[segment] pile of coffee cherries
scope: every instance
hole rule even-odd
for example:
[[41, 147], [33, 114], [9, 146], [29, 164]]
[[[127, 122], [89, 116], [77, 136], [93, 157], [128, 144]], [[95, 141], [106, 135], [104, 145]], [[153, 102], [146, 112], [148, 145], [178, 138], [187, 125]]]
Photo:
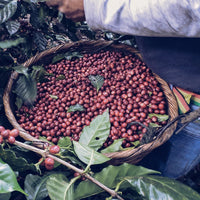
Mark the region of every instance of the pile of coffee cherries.
[[0, 144], [4, 143], [2, 142], [7, 142], [11, 144], [14, 144], [15, 143], [15, 139], [19, 134], [19, 130], [17, 129], [11, 129], [13, 130], [6, 129], [2, 126], [0, 126]]
[[[23, 105], [17, 113], [18, 122], [28, 133], [34, 137], [44, 136], [50, 141], [56, 144], [60, 138], [68, 136], [73, 140], [78, 141], [83, 128], [89, 125], [92, 120], [97, 116], [101, 114], [107, 109], [109, 109], [110, 121], [111, 125], [110, 134], [103, 147], [106, 147], [113, 143], [113, 141], [120, 138], [124, 138], [123, 147], [128, 147], [132, 146], [134, 141], [140, 140], [147, 131], [142, 125], [135, 124], [127, 128], [127, 126], [130, 122], [137, 121], [147, 126], [151, 123], [155, 123], [162, 126], [167, 122], [159, 122], [156, 116], [151, 118], [147, 115], [151, 113], [160, 114], [166, 114], [167, 106], [165, 96], [156, 79], [149, 68], [139, 59], [131, 55], [125, 55], [121, 52], [109, 51], [92, 54], [84, 54], [82, 58], [78, 58], [70, 60], [63, 60], [56, 64], [51, 64], [46, 67], [47, 72], [54, 75], [48, 77], [49, 82], [37, 83], [38, 91], [38, 96], [33, 108], [29, 108]], [[98, 92], [89, 79], [89, 75], [101, 75], [104, 79], [104, 83]], [[78, 104], [82, 105], [86, 111], [67, 112], [70, 106]]]

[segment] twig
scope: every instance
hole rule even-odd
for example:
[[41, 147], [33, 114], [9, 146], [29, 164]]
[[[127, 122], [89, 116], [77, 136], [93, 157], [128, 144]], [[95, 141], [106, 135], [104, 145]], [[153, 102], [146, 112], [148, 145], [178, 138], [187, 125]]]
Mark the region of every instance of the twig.
[[19, 146], [32, 151], [39, 154], [43, 157], [47, 157], [51, 158], [65, 166], [79, 173], [88, 179], [92, 182], [94, 183], [107, 192], [113, 197], [115, 197], [119, 199], [120, 200], [125, 200], [121, 197], [113, 190], [104, 185], [100, 182], [92, 177], [88, 174], [83, 171], [85, 170], [82, 170], [61, 159], [57, 157], [50, 154], [44, 150], [40, 149], [30, 145], [28, 145], [24, 143], [17, 141], [15, 141], [15, 145]]

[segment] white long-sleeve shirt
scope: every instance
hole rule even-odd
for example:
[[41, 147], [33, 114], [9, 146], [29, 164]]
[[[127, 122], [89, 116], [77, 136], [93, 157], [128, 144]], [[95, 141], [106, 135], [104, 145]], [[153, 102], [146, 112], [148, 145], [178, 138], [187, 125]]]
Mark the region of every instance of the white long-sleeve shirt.
[[151, 36], [184, 37], [200, 37], [200, 0], [84, 0], [84, 8], [85, 12], [86, 20], [90, 28], [95, 30], [100, 29], [108, 30], [114, 32], [122, 34], [145, 36]]

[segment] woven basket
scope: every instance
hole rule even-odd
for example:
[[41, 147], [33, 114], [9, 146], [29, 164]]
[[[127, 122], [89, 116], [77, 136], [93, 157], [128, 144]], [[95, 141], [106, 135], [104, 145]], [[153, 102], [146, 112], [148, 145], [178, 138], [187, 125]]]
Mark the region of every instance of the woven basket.
[[[56, 54], [63, 53], [69, 51], [74, 52], [72, 51], [77, 51], [81, 53], [93, 53], [97, 52], [102, 49], [107, 50], [112, 50], [137, 55], [141, 60], [141, 57], [138, 51], [132, 47], [122, 44], [116, 44], [111, 41], [105, 41], [102, 40], [98, 41], [84, 41], [66, 44], [55, 47], [38, 54], [27, 61], [23, 64], [25, 67], [29, 67], [33, 65], [44, 64], [50, 64], [51, 60]], [[111, 164], [116, 164], [114, 165], [120, 164], [125, 162], [135, 164], [141, 160], [154, 149], [165, 143], [172, 135], [176, 128], [176, 123], [175, 123], [165, 130], [163, 134], [159, 135], [158, 137], [148, 144], [144, 144], [134, 149], [111, 153], [105, 154], [107, 156], [111, 158]], [[10, 97], [12, 86], [18, 76], [19, 73], [13, 72], [8, 82], [7, 88], [6, 88], [3, 99], [4, 103], [5, 111], [7, 117], [11, 124], [20, 131], [20, 135], [24, 140], [31, 141], [39, 141], [30, 135], [20, 126], [16, 120], [12, 107], [12, 103]], [[169, 122], [178, 116], [178, 108], [176, 100], [168, 85], [165, 81], [155, 74], [154, 74], [160, 85], [166, 97], [168, 104], [168, 108]]]

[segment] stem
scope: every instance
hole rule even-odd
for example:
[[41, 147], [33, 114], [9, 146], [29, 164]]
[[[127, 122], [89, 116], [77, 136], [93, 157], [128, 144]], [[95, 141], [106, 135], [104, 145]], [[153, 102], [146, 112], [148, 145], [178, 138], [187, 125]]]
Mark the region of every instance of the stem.
[[32, 151], [39, 154], [43, 157], [47, 157], [47, 156], [62, 164], [70, 169], [79, 173], [88, 179], [92, 182], [94, 183], [107, 192], [113, 197], [116, 197], [120, 200], [125, 200], [121, 197], [113, 190], [104, 185], [100, 182], [92, 177], [88, 174], [83, 171], [85, 170], [82, 170], [76, 167], [61, 159], [57, 157], [50, 154], [44, 150], [40, 149], [37, 148], [23, 143], [18, 141], [15, 141], [15, 145], [19, 146]]

